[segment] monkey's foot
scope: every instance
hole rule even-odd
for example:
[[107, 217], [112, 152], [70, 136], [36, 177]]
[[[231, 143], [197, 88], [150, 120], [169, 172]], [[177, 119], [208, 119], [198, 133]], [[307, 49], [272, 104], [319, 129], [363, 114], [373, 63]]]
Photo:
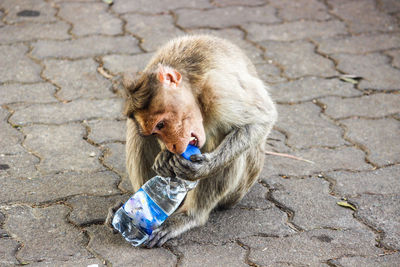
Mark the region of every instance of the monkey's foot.
[[109, 227], [111, 231], [115, 234], [119, 232], [112, 226], [112, 221], [115, 213], [123, 204], [123, 202], [121, 201], [117, 201], [114, 206], [113, 206], [109, 208], [107, 216], [104, 224], [108, 227]]
[[190, 229], [194, 227], [199, 225], [194, 218], [183, 213], [177, 213], [179, 214], [174, 214], [169, 217], [160, 227], [153, 231], [153, 232], [146, 244], [147, 248], [151, 248], [155, 246], [160, 247], [166, 242], [171, 239], [180, 235]]

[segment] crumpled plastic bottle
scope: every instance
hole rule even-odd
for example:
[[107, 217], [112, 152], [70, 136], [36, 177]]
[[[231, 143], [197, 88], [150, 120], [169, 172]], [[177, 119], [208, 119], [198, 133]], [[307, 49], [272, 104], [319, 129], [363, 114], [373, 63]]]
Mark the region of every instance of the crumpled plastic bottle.
[[[113, 227], [120, 232], [125, 239], [134, 246], [139, 246], [146, 242], [154, 230], [160, 226], [179, 206], [189, 191], [196, 187], [198, 181], [189, 181], [176, 177], [167, 177], [155, 176], [145, 183], [122, 207], [118, 209], [114, 216], [112, 223]], [[189, 160], [191, 155], [201, 153], [197, 147], [189, 144], [186, 150], [181, 156]]]

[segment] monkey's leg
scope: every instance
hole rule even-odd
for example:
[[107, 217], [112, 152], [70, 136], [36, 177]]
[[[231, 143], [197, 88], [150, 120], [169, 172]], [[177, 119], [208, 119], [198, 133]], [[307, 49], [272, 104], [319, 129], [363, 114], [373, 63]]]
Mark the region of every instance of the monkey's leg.
[[238, 203], [255, 183], [262, 169], [264, 164], [264, 160], [265, 156], [263, 152], [264, 150], [264, 145], [260, 144], [259, 146], [250, 150], [246, 155], [246, 162], [244, 174], [244, 179], [239, 180], [239, 182], [235, 189], [229, 193], [219, 201], [217, 208], [221, 210], [229, 209]]

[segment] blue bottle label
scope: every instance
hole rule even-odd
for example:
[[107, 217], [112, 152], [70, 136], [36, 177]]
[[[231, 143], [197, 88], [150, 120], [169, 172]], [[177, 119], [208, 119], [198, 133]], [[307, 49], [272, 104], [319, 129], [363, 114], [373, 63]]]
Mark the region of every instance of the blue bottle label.
[[151, 235], [152, 231], [158, 227], [167, 219], [168, 215], [152, 200], [142, 188], [140, 188], [123, 206], [123, 208], [127, 214], [133, 221], [139, 227], [148, 234]]

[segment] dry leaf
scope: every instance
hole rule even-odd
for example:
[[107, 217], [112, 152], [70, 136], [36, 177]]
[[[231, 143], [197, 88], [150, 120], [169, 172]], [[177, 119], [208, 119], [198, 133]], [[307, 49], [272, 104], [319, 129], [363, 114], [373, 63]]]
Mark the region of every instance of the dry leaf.
[[357, 210], [355, 206], [351, 204], [346, 201], [341, 201], [337, 202], [338, 205], [344, 207], [349, 208], [355, 211]]

